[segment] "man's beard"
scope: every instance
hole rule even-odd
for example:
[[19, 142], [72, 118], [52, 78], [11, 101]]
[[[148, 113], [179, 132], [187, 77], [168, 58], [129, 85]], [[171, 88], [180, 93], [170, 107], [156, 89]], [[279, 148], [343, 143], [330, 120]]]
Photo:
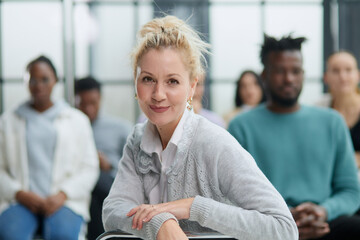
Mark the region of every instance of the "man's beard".
[[275, 93], [270, 91], [270, 95], [273, 102], [283, 107], [289, 108], [292, 107], [297, 104], [299, 96], [300, 96], [301, 91], [299, 91], [297, 95], [295, 97], [289, 98], [285, 98], [281, 97]]

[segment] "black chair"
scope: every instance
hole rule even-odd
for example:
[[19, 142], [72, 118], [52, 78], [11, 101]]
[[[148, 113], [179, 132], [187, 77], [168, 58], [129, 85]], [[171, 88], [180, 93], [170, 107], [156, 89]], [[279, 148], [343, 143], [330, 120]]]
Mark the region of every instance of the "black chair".
[[[108, 231], [100, 235], [96, 240], [141, 240], [141, 238], [135, 236], [127, 233], [121, 232], [120, 230], [117, 230], [113, 231]], [[195, 234], [197, 233], [191, 234], [187, 234], [189, 239], [193, 239], [212, 240], [216, 239], [221, 240], [225, 239], [228, 240], [235, 240], [234, 238], [217, 233], [207, 233]]]
[[116, 230], [112, 231], [108, 231], [103, 233], [99, 236], [98, 236], [96, 240], [117, 240], [121, 239], [123, 240], [127, 239], [136, 240], [141, 240], [141, 238], [139, 238], [133, 235], [126, 233], [122, 232], [119, 230]]

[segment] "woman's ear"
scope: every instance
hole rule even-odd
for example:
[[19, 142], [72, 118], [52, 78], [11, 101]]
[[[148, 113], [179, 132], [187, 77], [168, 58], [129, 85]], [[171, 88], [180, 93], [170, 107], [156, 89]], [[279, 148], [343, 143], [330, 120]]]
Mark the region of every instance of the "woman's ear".
[[195, 77], [193, 81], [191, 82], [190, 87], [191, 88], [190, 93], [190, 94], [191, 99], [194, 95], [195, 91], [198, 81], [198, 77]]

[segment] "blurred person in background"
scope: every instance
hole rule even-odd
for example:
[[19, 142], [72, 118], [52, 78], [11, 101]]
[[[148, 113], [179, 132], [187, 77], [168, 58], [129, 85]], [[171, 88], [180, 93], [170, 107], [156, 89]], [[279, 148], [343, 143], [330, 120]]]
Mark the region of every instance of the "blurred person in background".
[[79, 79], [75, 83], [76, 107], [86, 114], [90, 120], [99, 157], [100, 175], [96, 185], [92, 193], [92, 197], [90, 209], [91, 220], [88, 225], [88, 240], [95, 240], [104, 230], [101, 218], [102, 206], [104, 200], [108, 194], [116, 174], [119, 161], [122, 157], [124, 145], [132, 127], [130, 123], [122, 119], [118, 119], [107, 115], [100, 110], [101, 106], [101, 84], [97, 80], [90, 76]]
[[259, 167], [282, 195], [287, 203], [297, 224], [300, 239], [339, 239], [356, 240], [360, 239], [360, 216], [353, 215], [360, 205], [360, 192], [356, 170], [354, 152], [348, 130], [342, 117], [335, 110], [303, 105], [298, 102], [304, 81], [303, 58], [301, 51], [302, 44], [306, 39], [302, 37], [294, 38], [289, 35], [278, 39], [265, 35], [261, 51], [261, 61], [264, 67], [262, 77], [268, 98], [266, 103], [237, 116], [230, 122], [229, 131], [249, 153], [253, 155]]
[[242, 112], [246, 111], [256, 106], [260, 103], [264, 102], [266, 99], [262, 83], [259, 75], [251, 70], [247, 70], [242, 72], [239, 78], [236, 83], [235, 100], [235, 109], [225, 115], [224, 119], [227, 125], [228, 125], [231, 120], [237, 115]]
[[324, 81], [328, 87], [329, 93], [324, 96], [317, 104], [318, 105], [335, 109], [343, 116], [349, 129], [355, 151], [356, 160], [358, 169], [360, 166], [360, 93], [358, 85], [360, 79], [360, 75], [356, 58], [352, 53], [345, 51], [339, 51], [330, 55], [327, 60], [326, 69], [324, 76]]
[[55, 68], [50, 59], [44, 56], [40, 56], [29, 63], [26, 68], [27, 72], [26, 78], [31, 98], [12, 111], [6, 112], [0, 117], [0, 239], [4, 240], [21, 239], [31, 239], [38, 231], [45, 240], [50, 239], [76, 240], [83, 236], [85, 223], [89, 218], [89, 207], [91, 192], [98, 177], [98, 159], [89, 120], [83, 113], [71, 107], [62, 100], [56, 101], [51, 99], [52, 90], [58, 80]]

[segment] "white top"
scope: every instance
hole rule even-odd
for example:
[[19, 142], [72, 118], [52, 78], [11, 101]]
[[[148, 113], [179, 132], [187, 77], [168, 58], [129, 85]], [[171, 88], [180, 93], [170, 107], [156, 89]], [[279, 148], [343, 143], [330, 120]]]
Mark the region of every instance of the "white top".
[[[66, 194], [67, 198], [65, 205], [76, 213], [82, 216], [85, 220], [89, 220], [89, 205], [91, 198], [91, 192], [98, 178], [99, 170], [99, 163], [89, 120], [82, 112], [70, 107], [66, 107], [56, 117], [54, 121], [57, 137], [54, 156], [50, 194], [55, 194], [62, 190]], [[26, 121], [12, 110], [3, 114], [0, 118], [0, 213], [8, 207], [11, 203], [15, 202], [15, 193], [21, 190], [29, 191], [29, 171], [26, 140]]]
[[148, 123], [145, 129], [144, 134], [141, 142], [147, 144], [142, 144], [142, 148], [150, 153], [156, 153], [161, 165], [161, 174], [159, 182], [155, 186], [150, 192], [149, 196], [149, 200], [150, 204], [156, 204], [168, 201], [166, 183], [168, 179], [167, 174], [169, 168], [172, 164], [175, 158], [176, 153], [178, 145], [183, 133], [184, 127], [184, 123], [188, 116], [188, 111], [186, 108], [170, 140], [166, 148], [162, 151], [162, 145], [159, 134], [155, 125], [149, 122]]

